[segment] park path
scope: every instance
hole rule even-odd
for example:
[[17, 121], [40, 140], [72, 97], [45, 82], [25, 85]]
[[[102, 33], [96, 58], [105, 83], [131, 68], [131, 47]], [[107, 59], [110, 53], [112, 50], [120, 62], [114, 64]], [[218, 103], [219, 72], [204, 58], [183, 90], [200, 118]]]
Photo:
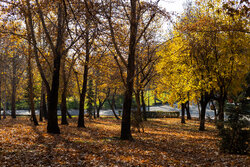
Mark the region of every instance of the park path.
[[[174, 111], [180, 111], [176, 104], [172, 107], [169, 105], [164, 105], [150, 106], [149, 109], [151, 111], [163, 111], [167, 112]], [[199, 114], [198, 113], [198, 109], [197, 105], [190, 105], [190, 112], [192, 117], [194, 117], [198, 118]], [[112, 116], [113, 114], [112, 110], [101, 110], [100, 113], [100, 115], [105, 116]], [[30, 112], [27, 110], [17, 110], [16, 113], [17, 115], [21, 115], [25, 116], [26, 115], [30, 115]], [[209, 109], [209, 107], [207, 107], [206, 116], [209, 117], [213, 118], [214, 115], [214, 111]], [[72, 109], [68, 112], [72, 115], [78, 115], [79, 110], [75, 109]], [[8, 116], [9, 115], [11, 114], [11, 111], [9, 110], [6, 112]], [[118, 116], [119, 112], [119, 110], [121, 111], [122, 109], [117, 109], [116, 112]], [[36, 114], [38, 115], [39, 114], [39, 110], [36, 110]], [[61, 115], [61, 113], [59, 109], [58, 111], [58, 115]], [[147, 111], [148, 111], [148, 106], [147, 109], [146, 107]]]

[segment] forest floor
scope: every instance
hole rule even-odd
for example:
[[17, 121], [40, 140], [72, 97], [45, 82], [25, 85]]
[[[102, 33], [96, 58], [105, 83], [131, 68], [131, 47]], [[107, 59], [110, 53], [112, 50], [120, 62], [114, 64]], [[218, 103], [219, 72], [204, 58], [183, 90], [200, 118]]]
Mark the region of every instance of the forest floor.
[[76, 128], [77, 121], [76, 118], [69, 120], [70, 126], [60, 125], [61, 135], [46, 134], [46, 122], [40, 122], [39, 126], [35, 127], [28, 117], [19, 117], [14, 120], [8, 117], [6, 120], [0, 120], [0, 166], [54, 166], [148, 166], [240, 166], [248, 166], [250, 163], [250, 157], [246, 155], [233, 155], [220, 153], [218, 146], [218, 141], [217, 132], [213, 124], [207, 123], [205, 132], [198, 132], [199, 122], [194, 120], [189, 121], [185, 124], [181, 124], [179, 119], [174, 118], [152, 119], [144, 123], [145, 133], [133, 133], [134, 141], [125, 141], [119, 140], [120, 130], [120, 121], [109, 117], [102, 118], [90, 121], [86, 119], [86, 128]]

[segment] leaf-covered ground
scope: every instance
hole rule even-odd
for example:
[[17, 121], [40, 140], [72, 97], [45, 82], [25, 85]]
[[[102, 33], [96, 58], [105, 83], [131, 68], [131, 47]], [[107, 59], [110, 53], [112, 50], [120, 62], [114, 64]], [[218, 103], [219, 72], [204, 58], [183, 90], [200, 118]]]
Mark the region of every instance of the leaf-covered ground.
[[20, 117], [14, 120], [10, 118], [4, 120], [0, 120], [0, 166], [80, 166], [248, 166], [250, 163], [250, 156], [224, 154], [220, 153], [217, 145], [218, 141], [217, 133], [213, 124], [207, 124], [207, 131], [203, 132], [198, 131], [198, 121], [189, 121], [183, 125], [180, 124], [180, 119], [169, 118], [163, 119], [154, 119], [150, 120], [144, 124], [145, 128], [145, 133], [133, 133], [134, 141], [122, 141], [118, 139], [120, 131], [120, 122], [111, 118], [103, 118], [90, 121], [86, 119], [86, 124], [87, 128], [80, 129], [76, 127], [76, 118], [70, 120], [70, 126], [60, 125], [61, 131], [60, 135], [46, 134], [46, 123], [44, 122], [35, 128], [28, 118]]

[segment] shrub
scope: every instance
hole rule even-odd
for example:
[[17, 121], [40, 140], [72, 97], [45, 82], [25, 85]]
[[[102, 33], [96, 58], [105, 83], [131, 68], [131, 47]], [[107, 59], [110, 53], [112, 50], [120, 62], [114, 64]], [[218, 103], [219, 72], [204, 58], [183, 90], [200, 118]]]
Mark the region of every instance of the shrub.
[[225, 123], [225, 128], [220, 131], [221, 142], [220, 143], [220, 149], [222, 152], [234, 154], [249, 154], [249, 135], [250, 131], [248, 126], [250, 121], [246, 118], [249, 118], [249, 113], [246, 112], [248, 111], [244, 109], [244, 105], [242, 104], [239, 106], [232, 106], [227, 109], [228, 117], [228, 119]]

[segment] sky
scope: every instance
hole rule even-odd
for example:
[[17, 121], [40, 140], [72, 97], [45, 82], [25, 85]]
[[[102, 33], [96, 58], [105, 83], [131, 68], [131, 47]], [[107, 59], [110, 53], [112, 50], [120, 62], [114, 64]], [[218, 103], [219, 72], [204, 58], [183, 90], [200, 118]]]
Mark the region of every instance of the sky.
[[[171, 17], [172, 21], [176, 19], [176, 14], [178, 15], [179, 15], [183, 12], [184, 8], [183, 10], [183, 4], [188, 0], [160, 0], [159, 5], [160, 6], [166, 9], [166, 11], [170, 13], [171, 15]], [[168, 34], [170, 29], [174, 28], [173, 27], [172, 23], [168, 22], [165, 22], [163, 25], [163, 31], [161, 32], [161, 36], [165, 36], [167, 37], [166, 33], [167, 34]], [[173, 16], [172, 13], [173, 12], [175, 13]]]
[[183, 3], [187, 1], [185, 0], [160, 0], [159, 5], [163, 7], [168, 11], [166, 12], [171, 12], [176, 11], [174, 12], [181, 13], [183, 10]]

